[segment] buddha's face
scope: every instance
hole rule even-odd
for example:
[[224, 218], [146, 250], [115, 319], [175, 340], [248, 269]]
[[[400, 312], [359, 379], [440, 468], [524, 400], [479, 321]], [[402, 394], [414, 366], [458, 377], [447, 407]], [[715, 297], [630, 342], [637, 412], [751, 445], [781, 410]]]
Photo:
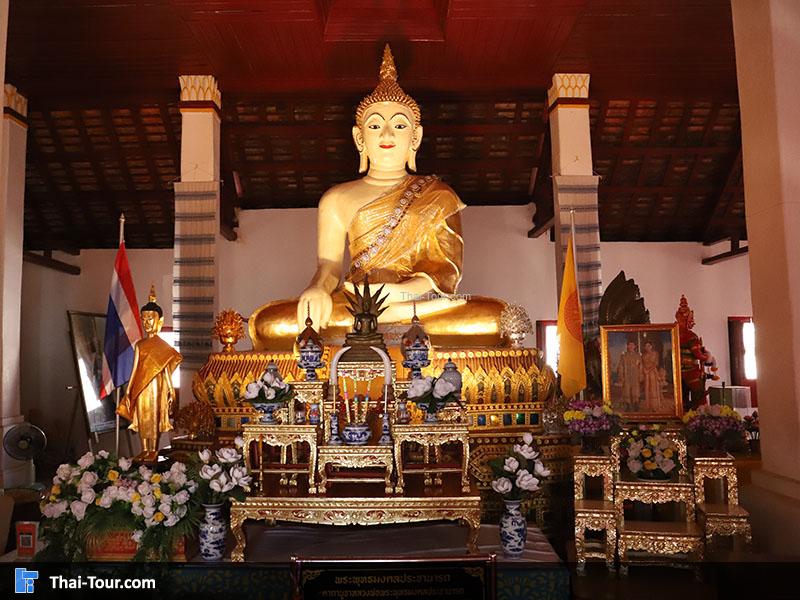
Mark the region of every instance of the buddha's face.
[[407, 106], [393, 102], [380, 102], [369, 106], [364, 116], [362, 126], [353, 128], [354, 140], [359, 151], [365, 150], [371, 164], [379, 169], [390, 170], [403, 168], [413, 152], [418, 149], [422, 135], [422, 126], [415, 127], [413, 113]]
[[159, 315], [157, 311], [142, 311], [141, 316], [142, 326], [144, 330], [146, 337], [151, 337], [159, 333], [163, 325], [163, 317]]

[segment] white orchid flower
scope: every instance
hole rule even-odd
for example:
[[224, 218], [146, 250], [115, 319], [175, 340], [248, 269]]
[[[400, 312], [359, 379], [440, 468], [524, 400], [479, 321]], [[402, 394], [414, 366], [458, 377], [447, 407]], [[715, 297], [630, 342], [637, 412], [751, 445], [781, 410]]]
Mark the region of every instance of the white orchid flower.
[[229, 447], [223, 447], [216, 451], [216, 456], [219, 461], [223, 463], [231, 463], [238, 462], [241, 458], [241, 456], [235, 448]]
[[208, 449], [204, 449], [200, 451], [199, 450], [198, 455], [202, 462], [208, 464], [210, 460], [212, 455], [210, 450]]
[[519, 462], [516, 458], [512, 457], [507, 457], [504, 462], [503, 469], [511, 473], [515, 473], [519, 467]]
[[539, 454], [532, 447], [526, 444], [522, 445], [517, 444], [513, 446], [514, 452], [521, 455], [527, 459], [532, 460], [536, 458]]
[[200, 470], [200, 474], [203, 479], [210, 480], [216, 476], [221, 473], [222, 469], [220, 465], [216, 464], [212, 465], [204, 465]]
[[434, 385], [433, 392], [434, 397], [438, 399], [444, 398], [453, 392], [455, 392], [456, 388], [452, 383], [444, 379], [439, 378]]
[[516, 485], [520, 488], [527, 491], [535, 491], [539, 489], [539, 480], [527, 471], [523, 469], [517, 473], [516, 481]]
[[498, 493], [505, 495], [511, 491], [513, 487], [513, 485], [510, 479], [506, 477], [500, 477], [500, 478], [493, 480], [491, 484], [492, 489]]
[[522, 438], [523, 436], [523, 441], [525, 445], [531, 446], [533, 443], [534, 439], [533, 435], [529, 432], [524, 432]]

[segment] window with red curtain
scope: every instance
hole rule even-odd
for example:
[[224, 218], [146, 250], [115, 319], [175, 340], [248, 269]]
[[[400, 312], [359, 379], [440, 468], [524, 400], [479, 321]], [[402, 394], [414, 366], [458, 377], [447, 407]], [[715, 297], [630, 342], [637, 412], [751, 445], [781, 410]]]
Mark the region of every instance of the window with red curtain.
[[757, 370], [755, 350], [755, 335], [752, 317], [744, 316], [728, 317], [728, 326], [730, 358], [731, 385], [748, 386], [751, 391], [751, 403], [753, 407], [757, 407]]

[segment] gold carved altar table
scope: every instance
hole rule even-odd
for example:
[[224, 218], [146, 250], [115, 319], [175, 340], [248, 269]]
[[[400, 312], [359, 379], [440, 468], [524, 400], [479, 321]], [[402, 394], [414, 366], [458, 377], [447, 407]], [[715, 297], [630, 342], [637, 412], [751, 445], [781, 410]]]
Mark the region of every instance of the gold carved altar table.
[[467, 495], [418, 496], [410, 497], [399, 496], [379, 497], [250, 497], [242, 502], [233, 501], [231, 505], [231, 527], [236, 543], [230, 559], [235, 562], [243, 562], [245, 557], [246, 538], [243, 526], [246, 520], [259, 520], [271, 525], [278, 521], [337, 526], [397, 524], [440, 520], [457, 521], [468, 526], [467, 548], [470, 553], [477, 553], [476, 543], [480, 525], [481, 503], [480, 495], [475, 491]]
[[[315, 476], [317, 464], [319, 427], [315, 425], [247, 423], [243, 425], [243, 436], [244, 444], [243, 451], [248, 471], [255, 475], [263, 494], [265, 485], [265, 476], [270, 473], [280, 473], [280, 484], [285, 486], [288, 482], [287, 475], [292, 474], [292, 483], [296, 484], [296, 475], [302, 473], [308, 473], [308, 488], [309, 494], [315, 494], [317, 490], [315, 480]], [[297, 460], [297, 444], [306, 443], [309, 447], [309, 463], [307, 467], [298, 468], [287, 465], [287, 452], [289, 448], [293, 448], [293, 460]], [[280, 447], [281, 455], [281, 466], [276, 468], [266, 467], [262, 445], [267, 446]], [[253, 443], [257, 445], [255, 455], [255, 466], [251, 460], [250, 447]]]
[[[629, 551], [634, 550], [646, 552], [652, 555], [668, 555], [685, 554], [691, 560], [698, 561], [702, 560], [704, 552], [702, 531], [695, 521], [694, 482], [681, 474], [676, 480], [661, 481], [657, 480], [619, 479], [614, 486], [614, 498], [618, 527], [618, 550], [622, 572], [626, 572], [629, 564]], [[680, 503], [684, 505], [685, 517], [683, 521], [668, 522], [646, 521], [625, 521], [624, 504], [625, 500], [642, 502], [646, 504]]]
[[[727, 504], [738, 505], [738, 478], [734, 459], [729, 453], [723, 456], [700, 456], [693, 458], [693, 468], [696, 500], [698, 504], [706, 502], [705, 485], [705, 479], [715, 480], [727, 484]], [[723, 498], [714, 498], [712, 502], [722, 502]]]
[[[405, 424], [393, 424], [392, 429], [392, 435], [394, 442], [394, 455], [397, 474], [397, 480], [396, 489], [397, 493], [403, 493], [405, 484], [404, 475], [410, 472], [422, 472], [425, 478], [426, 485], [433, 483], [429, 475], [434, 474], [438, 476], [443, 473], [452, 472], [460, 473], [461, 490], [468, 493], [470, 486], [468, 472], [470, 452], [469, 447], [469, 433], [467, 423], [437, 422], [435, 423]], [[441, 458], [443, 445], [457, 441], [461, 446], [461, 463], [459, 467], [451, 467], [437, 466]], [[418, 443], [423, 447], [424, 457], [422, 465], [417, 469], [409, 469], [403, 460], [404, 444], [413, 442]], [[430, 462], [430, 447], [434, 447], [434, 463]], [[441, 479], [437, 476], [437, 484], [441, 484]]]
[[[614, 502], [614, 479], [616, 471], [613, 457], [605, 455], [575, 455], [574, 460], [574, 490], [575, 526], [574, 530], [578, 573], [583, 574], [587, 558], [599, 558], [604, 560], [609, 571], [614, 569], [617, 535], [617, 520]], [[586, 481], [587, 477], [602, 477], [602, 499], [586, 499]], [[592, 543], [586, 541], [586, 530], [605, 532], [605, 538], [599, 551], [594, 548]]]
[[[319, 493], [326, 494], [328, 483], [383, 483], [386, 495], [393, 493], [394, 489], [392, 478], [394, 463], [394, 458], [391, 445], [376, 445], [354, 446], [341, 445], [335, 446], [323, 445], [318, 448]], [[328, 479], [327, 466], [355, 469], [378, 467], [383, 468], [385, 475], [380, 478], [338, 476]]]

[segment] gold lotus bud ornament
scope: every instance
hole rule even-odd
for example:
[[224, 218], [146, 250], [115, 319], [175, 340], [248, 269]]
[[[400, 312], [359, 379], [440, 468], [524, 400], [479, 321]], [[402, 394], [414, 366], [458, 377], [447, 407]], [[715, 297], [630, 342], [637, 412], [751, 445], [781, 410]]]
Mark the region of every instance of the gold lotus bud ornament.
[[511, 304], [505, 308], [501, 314], [500, 325], [501, 332], [510, 339], [512, 348], [522, 348], [525, 335], [529, 333], [533, 333], [533, 329], [531, 321], [526, 311], [521, 305]]
[[223, 352], [234, 352], [236, 343], [244, 337], [244, 331], [243, 324], [246, 320], [241, 314], [233, 310], [228, 309], [221, 312], [217, 317], [212, 332], [213, 335], [217, 336], [223, 347]]

